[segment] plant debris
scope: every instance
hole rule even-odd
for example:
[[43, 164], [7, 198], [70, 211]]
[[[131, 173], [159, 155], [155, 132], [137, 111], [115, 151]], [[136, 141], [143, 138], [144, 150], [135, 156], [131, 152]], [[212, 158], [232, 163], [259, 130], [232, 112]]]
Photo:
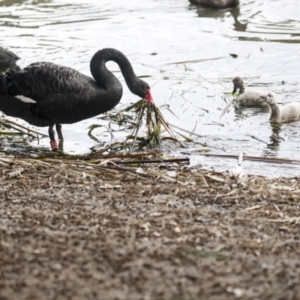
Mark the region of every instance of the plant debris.
[[[107, 128], [111, 136], [111, 141], [113, 141], [113, 132], [109, 129], [112, 123], [117, 123], [123, 126], [131, 127], [132, 133], [126, 137], [124, 141], [112, 142], [98, 150], [98, 154], [102, 154], [108, 152], [113, 153], [120, 152], [129, 153], [135, 151], [140, 151], [145, 148], [154, 148], [160, 146], [162, 140], [169, 140], [177, 143], [183, 147], [183, 145], [175, 136], [171, 128], [172, 126], [166, 121], [158, 107], [154, 103], [150, 103], [148, 100], [142, 99], [114, 114], [108, 113], [100, 119], [109, 119], [110, 124], [108, 128]], [[88, 135], [95, 140], [98, 140], [92, 135], [92, 131], [96, 128], [104, 126], [95, 124], [90, 126]], [[167, 132], [169, 136], [163, 136], [162, 132], [163, 128]], [[143, 128], [144, 135], [139, 135], [141, 128]], [[135, 118], [130, 117], [130, 115], [134, 112]], [[185, 139], [191, 141], [190, 137]], [[181, 133], [179, 135], [185, 138]]]

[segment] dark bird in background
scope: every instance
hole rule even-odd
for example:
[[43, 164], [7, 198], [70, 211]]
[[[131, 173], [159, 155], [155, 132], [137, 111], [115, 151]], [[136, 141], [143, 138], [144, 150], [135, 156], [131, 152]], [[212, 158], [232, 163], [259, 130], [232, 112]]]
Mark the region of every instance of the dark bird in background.
[[196, 5], [200, 5], [204, 7], [216, 8], [217, 9], [224, 9], [226, 8], [235, 7], [239, 5], [239, 0], [190, 0], [191, 3]]
[[17, 55], [12, 52], [1, 47], [0, 48], [0, 70], [1, 72], [6, 70], [8, 68], [16, 65], [16, 61], [20, 58]]
[[121, 99], [123, 91], [120, 81], [106, 68], [105, 63], [112, 60], [118, 64], [124, 77], [129, 90], [134, 94], [151, 102], [153, 101], [149, 85], [144, 81], [136, 77], [133, 69], [129, 61], [124, 54], [115, 49], [108, 48], [97, 51], [92, 58], [90, 64], [90, 68], [94, 79], [68, 67], [62, 66], [47, 62], [41, 62], [33, 63], [23, 69], [18, 67], [9, 69], [2, 75], [0, 75], [0, 110], [10, 116], [18, 117], [23, 119], [29, 123], [36, 126], [48, 126], [51, 148], [55, 152], [58, 148], [53, 127], [55, 126], [60, 140], [63, 140], [61, 129], [61, 124], [69, 124], [93, 117], [110, 110], [116, 106]]
[[239, 7], [240, 1], [238, 0], [190, 0], [191, 3], [197, 5], [197, 12], [199, 17], [223, 18], [224, 18], [227, 12], [225, 9], [229, 9], [230, 14], [231, 14], [234, 19], [234, 23], [233, 25], [236, 31], [242, 31], [242, 32], [246, 31], [248, 23], [242, 23], [237, 19], [240, 15], [240, 5]]

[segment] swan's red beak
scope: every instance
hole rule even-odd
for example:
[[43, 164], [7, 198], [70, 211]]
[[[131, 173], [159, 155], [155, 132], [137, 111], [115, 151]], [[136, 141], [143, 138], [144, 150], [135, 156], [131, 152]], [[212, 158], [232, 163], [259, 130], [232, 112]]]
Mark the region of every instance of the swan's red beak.
[[149, 101], [149, 102], [154, 104], [154, 102], [150, 89], [147, 89], [146, 91], [147, 93], [145, 98]]

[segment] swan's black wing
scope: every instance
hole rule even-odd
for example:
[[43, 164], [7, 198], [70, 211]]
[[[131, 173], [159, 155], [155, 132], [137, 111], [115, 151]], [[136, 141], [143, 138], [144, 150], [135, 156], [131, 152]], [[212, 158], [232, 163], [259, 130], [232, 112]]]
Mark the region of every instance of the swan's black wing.
[[47, 62], [37, 62], [30, 65], [23, 69], [18, 68], [10, 69], [4, 74], [8, 92], [8, 94], [15, 95], [23, 95], [37, 101], [54, 94], [76, 94], [85, 90], [86, 86], [91, 83], [93, 79], [80, 73], [74, 69], [62, 66]]
[[9, 95], [0, 95], [0, 111], [4, 113], [5, 115], [23, 119], [31, 125], [43, 127], [50, 126], [49, 120], [47, 118], [43, 118], [36, 114], [35, 114], [33, 110], [31, 109], [33, 104], [31, 103], [24, 102], [17, 98], [13, 96]]

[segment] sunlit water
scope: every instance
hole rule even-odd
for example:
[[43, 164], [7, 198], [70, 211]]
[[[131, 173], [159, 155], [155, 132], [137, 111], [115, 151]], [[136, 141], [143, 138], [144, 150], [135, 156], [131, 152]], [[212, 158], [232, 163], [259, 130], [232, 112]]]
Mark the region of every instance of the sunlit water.
[[[233, 105], [220, 122], [220, 115], [230, 97], [227, 93], [232, 91], [232, 78], [238, 75], [243, 77], [248, 87], [274, 91], [280, 103], [300, 101], [299, 71], [300, 67], [300, 25], [299, 14], [300, 0], [272, 0], [242, 1], [240, 8], [220, 11], [198, 8], [189, 4], [189, 0], [129, 0], [125, 2], [102, 0], [61, 0], [29, 1], [5, 0], [0, 2], [0, 30], [2, 47], [10, 49], [22, 58], [18, 63], [22, 67], [34, 61], [48, 61], [74, 68], [89, 76], [89, 63], [92, 56], [97, 50], [106, 47], [117, 48], [126, 54], [132, 63], [137, 75], [147, 75], [146, 81], [151, 85], [155, 100], [166, 118], [170, 123], [204, 136], [203, 138], [194, 137], [194, 143], [187, 144], [187, 148], [183, 149], [173, 146], [171, 153], [178, 155], [189, 155], [192, 164], [202, 164], [206, 167], [218, 170], [228, 170], [236, 165], [236, 160], [204, 157], [193, 151], [203, 147], [196, 142], [207, 143], [213, 154], [227, 154], [238, 155], [241, 151], [248, 155], [299, 159], [299, 130], [300, 122], [282, 125], [279, 130], [273, 129], [268, 120], [270, 114], [262, 112], [258, 109], [235, 110]], [[74, 124], [62, 126], [65, 138], [64, 151], [70, 153], [86, 153], [97, 143], [87, 136], [88, 128], [91, 124], [106, 124], [96, 118]], [[300, 172], [298, 166], [276, 165], [244, 161], [243, 166], [247, 173], [277, 176], [281, 175], [298, 176]], [[139, 100], [124, 86], [124, 94], [118, 108]], [[93, 131], [99, 140], [110, 142], [110, 136], [103, 127]], [[116, 64], [108, 63], [109, 68], [125, 83]], [[49, 139], [41, 139], [40, 144], [49, 148]], [[117, 136], [121, 139], [130, 132], [119, 132]], [[46, 134], [47, 128], [34, 128]], [[272, 135], [277, 135], [279, 142], [272, 141]], [[175, 63], [203, 59], [199, 62]], [[165, 104], [169, 105], [172, 113], [166, 108]], [[230, 54], [238, 55], [234, 59]]]

